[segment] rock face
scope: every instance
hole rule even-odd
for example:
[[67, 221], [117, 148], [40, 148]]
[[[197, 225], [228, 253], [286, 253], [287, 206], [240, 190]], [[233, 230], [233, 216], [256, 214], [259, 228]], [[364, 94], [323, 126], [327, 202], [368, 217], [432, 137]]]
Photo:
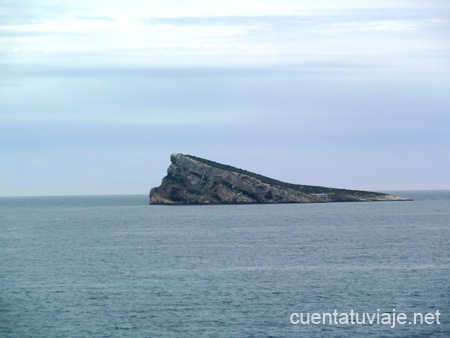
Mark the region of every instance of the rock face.
[[179, 154], [171, 154], [171, 164], [167, 171], [167, 176], [163, 178], [161, 185], [150, 190], [150, 204], [228, 204], [285, 203], [336, 202], [353, 201], [404, 201], [409, 199], [381, 193], [321, 187], [317, 186], [299, 185], [286, 183], [240, 169], [192, 156]]

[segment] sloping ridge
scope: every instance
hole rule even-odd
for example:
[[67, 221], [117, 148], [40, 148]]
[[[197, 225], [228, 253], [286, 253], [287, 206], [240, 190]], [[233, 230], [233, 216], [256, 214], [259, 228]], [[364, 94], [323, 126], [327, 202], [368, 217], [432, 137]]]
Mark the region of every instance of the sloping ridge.
[[330, 188], [318, 186], [302, 185], [288, 183], [277, 180], [245, 170], [190, 155], [171, 154], [171, 164], [160, 186], [150, 190], [150, 204], [239, 204], [262, 203], [299, 203], [361, 201], [403, 201], [411, 199], [380, 193], [354, 190]]

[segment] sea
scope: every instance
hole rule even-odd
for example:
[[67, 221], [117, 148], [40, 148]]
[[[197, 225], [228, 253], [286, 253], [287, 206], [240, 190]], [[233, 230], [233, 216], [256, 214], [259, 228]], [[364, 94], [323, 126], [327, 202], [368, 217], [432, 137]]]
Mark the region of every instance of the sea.
[[371, 337], [450, 337], [450, 191], [397, 191], [392, 193], [415, 200], [406, 202], [383, 202], [251, 205], [209, 205], [171, 206], [149, 205], [148, 195], [51, 197], [0, 197], [0, 338], [46, 337]]

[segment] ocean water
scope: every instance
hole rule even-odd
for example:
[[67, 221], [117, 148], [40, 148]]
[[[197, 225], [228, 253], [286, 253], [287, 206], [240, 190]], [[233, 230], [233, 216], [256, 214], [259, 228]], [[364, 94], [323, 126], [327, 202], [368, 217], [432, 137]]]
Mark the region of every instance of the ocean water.
[[[403, 191], [396, 194], [416, 199], [410, 202], [379, 202], [312, 204], [187, 206], [149, 206], [147, 196], [109, 196], [0, 198], [0, 337], [304, 337], [450, 337], [450, 191]], [[291, 314], [333, 313], [388, 314], [405, 313], [409, 322], [414, 313], [434, 314], [433, 324], [381, 324], [291, 323]], [[440, 314], [438, 325], [436, 311]]]

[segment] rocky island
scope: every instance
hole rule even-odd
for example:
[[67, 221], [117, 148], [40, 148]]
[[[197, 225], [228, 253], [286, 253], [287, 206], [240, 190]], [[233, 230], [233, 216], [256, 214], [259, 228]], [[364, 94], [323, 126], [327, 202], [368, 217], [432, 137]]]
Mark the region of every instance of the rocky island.
[[150, 204], [242, 204], [271, 203], [309, 203], [367, 201], [405, 201], [409, 199], [382, 193], [354, 190], [340, 189], [317, 186], [290, 184], [234, 167], [189, 155], [177, 154], [171, 154], [171, 164], [160, 186], [150, 189]]

